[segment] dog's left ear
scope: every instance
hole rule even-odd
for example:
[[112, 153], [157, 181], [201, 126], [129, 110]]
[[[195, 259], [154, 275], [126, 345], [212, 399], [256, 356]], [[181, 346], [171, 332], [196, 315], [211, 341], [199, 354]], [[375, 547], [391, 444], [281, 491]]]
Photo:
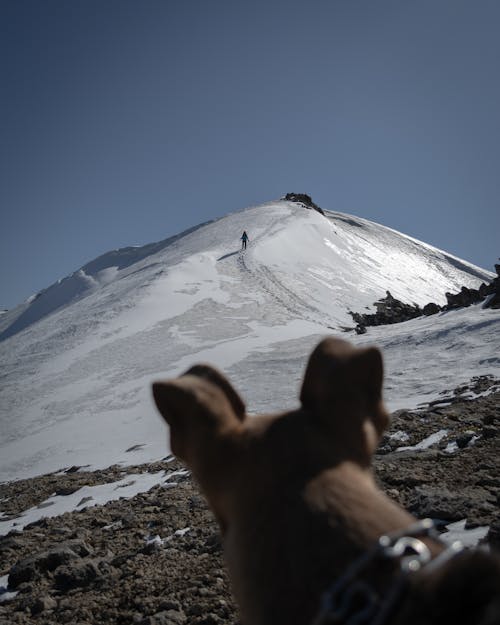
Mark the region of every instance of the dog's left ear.
[[179, 458], [188, 463], [199, 453], [201, 445], [210, 446], [217, 437], [237, 426], [245, 417], [245, 405], [227, 379], [215, 369], [207, 365], [197, 365], [176, 379], [154, 382], [152, 387], [154, 400], [159, 411], [169, 426], [172, 452]]
[[375, 347], [356, 348], [346, 341], [328, 337], [322, 341], [311, 354], [306, 371], [300, 397], [303, 407], [314, 414], [330, 420], [338, 413], [357, 414], [362, 417], [368, 417], [373, 421], [379, 437], [387, 425], [388, 418], [382, 403], [383, 364], [381, 352]]
[[206, 380], [217, 386], [225, 394], [233, 409], [236, 416], [239, 420], [243, 421], [245, 417], [245, 404], [237, 392], [226, 377], [218, 370], [211, 366], [206, 364], [198, 364], [190, 368], [185, 375], [193, 375]]

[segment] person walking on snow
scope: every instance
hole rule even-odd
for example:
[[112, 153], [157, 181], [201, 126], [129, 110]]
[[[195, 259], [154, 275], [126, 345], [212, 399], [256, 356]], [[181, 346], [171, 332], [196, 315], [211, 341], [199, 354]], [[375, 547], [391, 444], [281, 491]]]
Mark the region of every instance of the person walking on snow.
[[245, 230], [240, 238], [241, 238], [242, 243], [242, 250], [246, 249], [249, 238], [246, 232]]

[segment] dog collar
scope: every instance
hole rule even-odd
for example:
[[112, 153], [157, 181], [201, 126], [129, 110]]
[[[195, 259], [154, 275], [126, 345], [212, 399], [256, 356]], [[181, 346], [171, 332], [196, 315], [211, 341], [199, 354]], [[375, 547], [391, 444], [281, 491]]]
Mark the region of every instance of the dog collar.
[[[409, 581], [409, 576], [423, 568], [435, 570], [464, 549], [461, 541], [456, 541], [442, 551], [436, 558], [432, 559], [431, 553], [427, 545], [420, 539], [428, 537], [439, 540], [434, 522], [430, 519], [424, 519], [403, 530], [381, 536], [375, 545], [351, 564], [343, 575], [322, 595], [320, 608], [311, 625], [384, 625], [391, 616]], [[392, 587], [383, 595], [359, 577], [370, 563], [377, 558], [399, 561], [399, 570]]]

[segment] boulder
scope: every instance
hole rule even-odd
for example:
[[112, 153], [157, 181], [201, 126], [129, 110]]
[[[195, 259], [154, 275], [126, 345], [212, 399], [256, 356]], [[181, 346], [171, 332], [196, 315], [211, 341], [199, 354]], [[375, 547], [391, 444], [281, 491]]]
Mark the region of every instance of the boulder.
[[54, 576], [55, 584], [58, 589], [64, 591], [75, 588], [88, 586], [92, 582], [101, 576], [98, 564], [95, 560], [86, 559], [83, 561], [60, 567], [56, 572]]
[[62, 543], [51, 548], [27, 557], [19, 561], [10, 569], [8, 581], [9, 587], [15, 589], [22, 583], [31, 581], [47, 571], [54, 571], [59, 567], [72, 561], [90, 555], [91, 550], [82, 540], [70, 540]]
[[427, 304], [423, 307], [422, 311], [425, 316], [429, 316], [435, 314], [436, 314], [441, 311], [441, 307], [437, 304], [432, 302]]

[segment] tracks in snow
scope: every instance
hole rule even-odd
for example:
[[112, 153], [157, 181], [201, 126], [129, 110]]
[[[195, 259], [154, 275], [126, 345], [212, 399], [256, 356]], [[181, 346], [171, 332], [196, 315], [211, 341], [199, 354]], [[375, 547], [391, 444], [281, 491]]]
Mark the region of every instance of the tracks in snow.
[[250, 268], [247, 262], [245, 253], [240, 251], [237, 258], [237, 264], [241, 273], [244, 274], [246, 284], [250, 280], [259, 290], [263, 291], [268, 295], [292, 316], [328, 327], [329, 321], [320, 310], [310, 304], [281, 282], [276, 274], [271, 271], [266, 265], [255, 263], [255, 267]]

